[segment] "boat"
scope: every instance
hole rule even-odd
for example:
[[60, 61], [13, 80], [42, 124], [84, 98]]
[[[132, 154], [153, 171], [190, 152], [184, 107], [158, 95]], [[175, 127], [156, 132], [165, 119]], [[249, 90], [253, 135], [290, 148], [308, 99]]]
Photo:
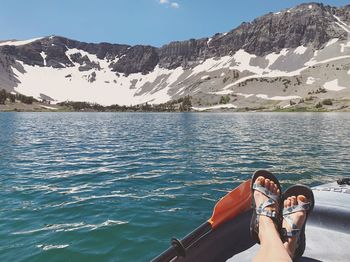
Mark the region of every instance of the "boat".
[[[348, 249], [350, 242], [350, 178], [343, 178], [333, 182], [317, 186], [312, 188], [315, 198], [315, 206], [313, 211], [307, 221], [306, 230], [306, 248], [300, 262], [342, 262], [349, 261]], [[237, 261], [242, 262], [251, 261], [257, 252], [259, 245], [253, 242], [250, 236], [249, 225], [253, 209], [249, 208], [237, 214], [213, 229], [208, 228], [210, 223], [206, 222], [188, 235], [181, 241], [176, 239], [172, 239], [170, 248], [153, 260], [153, 262], [181, 261], [222, 262], [220, 261], [235, 262]]]

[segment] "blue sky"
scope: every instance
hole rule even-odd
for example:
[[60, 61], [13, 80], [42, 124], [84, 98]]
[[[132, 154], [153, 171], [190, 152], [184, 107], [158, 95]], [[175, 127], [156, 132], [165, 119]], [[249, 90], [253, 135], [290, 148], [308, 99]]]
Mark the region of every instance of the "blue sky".
[[[242, 1], [234, 0], [0, 0], [0, 40], [15, 39], [26, 39], [43, 36], [54, 35], [59, 35], [86, 42], [106, 42], [128, 44], [147, 44], [155, 46], [160, 46], [174, 40], [185, 40], [191, 38], [198, 38], [210, 36], [216, 33], [229, 31], [244, 21], [250, 21], [259, 16], [269, 12], [273, 12], [302, 3], [315, 1], [281, 0], [246, 0]], [[349, 0], [319, 1], [334, 6], [343, 6], [349, 4]]]

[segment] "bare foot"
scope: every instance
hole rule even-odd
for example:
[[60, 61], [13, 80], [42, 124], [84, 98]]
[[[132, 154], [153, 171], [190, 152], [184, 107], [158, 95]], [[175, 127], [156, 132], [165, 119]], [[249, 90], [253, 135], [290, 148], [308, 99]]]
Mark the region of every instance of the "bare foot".
[[[284, 208], [286, 208], [294, 206], [300, 204], [300, 202], [304, 202], [304, 203], [308, 201], [304, 195], [299, 195], [296, 197], [297, 196], [288, 197], [284, 202]], [[290, 214], [289, 216], [297, 226], [297, 228], [302, 228], [306, 218], [306, 212], [304, 211], [298, 211], [298, 212]], [[288, 253], [291, 257], [293, 257], [297, 246], [297, 236], [293, 236], [292, 238], [288, 238], [284, 244], [285, 247]], [[285, 219], [284, 218], [282, 225], [282, 227], [287, 229], [287, 231], [291, 231], [291, 226], [287, 223]]]
[[[259, 176], [255, 181], [255, 183], [265, 187], [268, 190], [276, 195], [280, 196], [280, 191], [278, 187], [274, 182], [269, 179], [262, 177], [264, 176]], [[256, 190], [254, 192], [255, 205], [258, 207], [269, 199], [267, 196], [260, 192]], [[269, 223], [273, 223], [271, 219], [271, 218], [264, 216], [260, 216], [259, 221], [259, 228], [263, 228], [263, 224]], [[273, 204], [265, 208], [267, 209], [265, 210], [276, 211], [278, 210], [278, 204]], [[259, 237], [261, 240], [261, 234], [263, 234], [262, 230], [259, 230]]]

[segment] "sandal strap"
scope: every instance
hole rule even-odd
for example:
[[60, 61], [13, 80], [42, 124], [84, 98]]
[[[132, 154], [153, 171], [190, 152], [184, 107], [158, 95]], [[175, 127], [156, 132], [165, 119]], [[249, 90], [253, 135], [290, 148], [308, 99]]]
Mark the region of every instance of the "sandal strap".
[[306, 211], [310, 209], [311, 205], [310, 203], [301, 202], [300, 204], [288, 208], [284, 208], [283, 211], [283, 218], [289, 225], [291, 229], [289, 230], [288, 230], [285, 228], [282, 229], [282, 236], [284, 237], [291, 238], [295, 236], [296, 236], [298, 239], [301, 231], [301, 230], [294, 222], [290, 215], [294, 213], [302, 211]]
[[281, 235], [282, 237], [287, 238], [291, 238], [297, 236], [295, 237], [299, 238], [301, 231], [300, 229], [293, 229], [289, 231], [285, 228], [282, 228]]
[[277, 216], [277, 215], [276, 211], [264, 210], [258, 213], [257, 211], [258, 216], [259, 215], [261, 215], [266, 216], [272, 218], [276, 218]]
[[274, 210], [267, 210], [266, 207], [270, 206], [276, 203], [273, 201], [275, 200], [269, 199], [268, 200], [259, 205], [260, 206], [256, 208], [256, 211], [257, 215], [263, 215], [272, 218], [276, 218], [277, 216], [277, 212]]
[[253, 188], [253, 190], [256, 190], [268, 197], [268, 198], [273, 200], [276, 204], [278, 202], [279, 196], [273, 193], [266, 188], [258, 184], [254, 183]]
[[286, 208], [283, 209], [283, 216], [286, 216], [297, 212], [304, 211], [308, 211], [310, 209], [311, 205], [311, 203], [309, 202], [307, 203], [299, 201], [301, 203], [295, 206], [290, 207]]

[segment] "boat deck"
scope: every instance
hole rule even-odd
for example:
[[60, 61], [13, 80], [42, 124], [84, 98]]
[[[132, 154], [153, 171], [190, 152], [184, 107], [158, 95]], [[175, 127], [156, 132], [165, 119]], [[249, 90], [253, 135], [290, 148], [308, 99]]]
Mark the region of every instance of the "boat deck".
[[[348, 250], [350, 242], [350, 186], [346, 185], [339, 186], [337, 183], [332, 183], [313, 188], [315, 197], [315, 208], [308, 221], [306, 229], [306, 249], [303, 257], [300, 261], [343, 262], [350, 261]], [[229, 262], [239, 261], [240, 262], [251, 261], [257, 252], [259, 245], [255, 245], [247, 250], [227, 260]]]

